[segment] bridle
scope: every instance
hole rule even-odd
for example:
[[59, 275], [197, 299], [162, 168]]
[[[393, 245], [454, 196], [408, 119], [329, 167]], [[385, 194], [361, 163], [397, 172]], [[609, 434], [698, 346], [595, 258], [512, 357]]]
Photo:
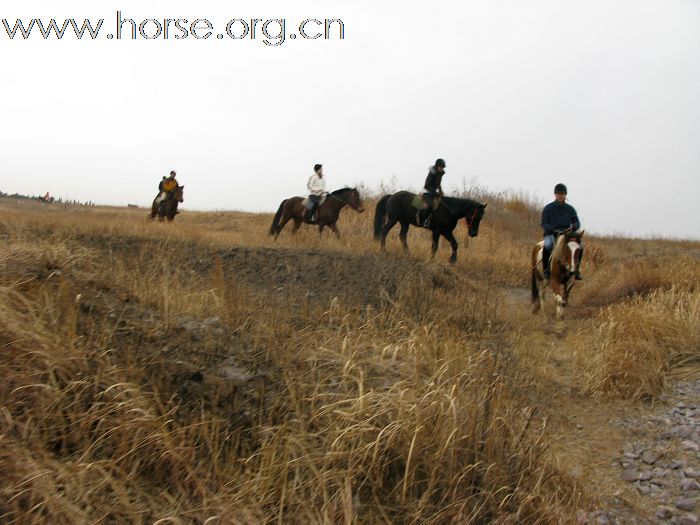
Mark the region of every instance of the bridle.
[[470, 218], [465, 217], [465, 222], [469, 229], [470, 231], [476, 218], [479, 211], [479, 207], [476, 207]]
[[354, 210], [359, 212], [360, 207], [357, 203], [354, 197], [358, 194], [356, 189], [349, 189], [348, 192], [350, 192], [353, 198], [347, 200], [340, 197], [331, 193], [328, 194], [329, 196], [338, 200], [344, 203]]

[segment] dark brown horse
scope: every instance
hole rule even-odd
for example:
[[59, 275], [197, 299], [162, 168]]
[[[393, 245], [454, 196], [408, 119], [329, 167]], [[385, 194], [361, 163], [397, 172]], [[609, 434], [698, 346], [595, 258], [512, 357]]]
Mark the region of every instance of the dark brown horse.
[[[468, 227], [470, 237], [476, 237], [487, 205], [473, 200], [467, 199], [443, 197], [439, 205], [432, 215], [429, 229], [433, 232], [432, 257], [436, 255], [440, 236], [444, 236], [450, 243], [452, 248], [451, 263], [456, 263], [458, 243], [454, 236], [453, 232], [459, 220], [464, 218]], [[386, 195], [379, 200], [376, 209], [374, 225], [374, 231], [375, 239], [381, 241], [381, 250], [385, 250], [386, 238], [390, 230], [395, 226], [397, 222], [401, 224], [400, 237], [404, 250], [408, 251], [407, 238], [410, 225], [417, 226], [422, 223], [425, 211], [416, 208], [416, 195], [407, 191], [401, 191], [391, 195]]]
[[309, 214], [303, 203], [304, 197], [294, 197], [283, 200], [273, 220], [269, 233], [277, 239], [282, 230], [290, 219], [294, 221], [292, 233], [297, 233], [302, 223], [318, 225], [320, 235], [327, 226], [340, 238], [340, 233], [336, 225], [341, 210], [347, 206], [360, 213], [365, 212], [359, 191], [355, 188], [342, 188], [327, 195], [325, 202], [319, 206], [316, 212], [316, 221], [312, 222]]
[[151, 212], [149, 216], [152, 221], [157, 216], [160, 222], [163, 222], [166, 218], [168, 222], [172, 222], [178, 213], [178, 205], [184, 202], [184, 186], [178, 186], [166, 200], [161, 203], [157, 203], [157, 197], [154, 199]]
[[581, 241], [584, 231], [574, 232], [568, 230], [559, 234], [556, 241], [550, 257], [550, 279], [545, 281], [542, 262], [543, 240], [536, 244], [532, 252], [532, 277], [531, 298], [533, 305], [533, 313], [538, 313], [544, 306], [545, 289], [549, 286], [554, 294], [556, 309], [556, 317], [559, 321], [563, 318], [564, 308], [567, 304], [570, 292], [575, 282], [574, 275], [581, 261], [582, 248]]

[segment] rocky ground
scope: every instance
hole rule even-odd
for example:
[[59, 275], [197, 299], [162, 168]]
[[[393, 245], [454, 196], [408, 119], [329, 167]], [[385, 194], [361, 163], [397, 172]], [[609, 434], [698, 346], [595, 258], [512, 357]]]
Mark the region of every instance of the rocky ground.
[[613, 499], [610, 503], [615, 510], [598, 511], [590, 514], [582, 514], [579, 521], [583, 524], [647, 524], [692, 525], [700, 523], [700, 381], [689, 381], [679, 383], [672, 387], [663, 399], [664, 403], [652, 414], [624, 418], [616, 422], [624, 433], [630, 436], [613, 465], [617, 469], [622, 480], [632, 485], [646, 501], [650, 516], [645, 517], [627, 511], [621, 501]]

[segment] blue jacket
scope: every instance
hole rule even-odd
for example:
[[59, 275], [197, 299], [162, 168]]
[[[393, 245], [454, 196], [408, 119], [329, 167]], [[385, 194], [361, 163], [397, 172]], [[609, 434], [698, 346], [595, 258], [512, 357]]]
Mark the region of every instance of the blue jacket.
[[545, 206], [542, 213], [541, 224], [545, 235], [553, 234], [555, 230], [564, 230], [571, 227], [575, 230], [580, 229], [580, 223], [575, 209], [570, 205], [566, 203], [561, 203], [554, 201]]

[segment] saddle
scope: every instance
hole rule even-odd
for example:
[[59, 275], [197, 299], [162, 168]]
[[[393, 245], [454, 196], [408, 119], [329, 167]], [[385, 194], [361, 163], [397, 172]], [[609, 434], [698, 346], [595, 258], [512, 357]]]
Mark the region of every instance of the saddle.
[[423, 194], [416, 194], [413, 200], [412, 201], [412, 207], [418, 210], [422, 210], [426, 209], [427, 205], [427, 204], [425, 200], [422, 195]]
[[[418, 193], [420, 194], [416, 194], [411, 204], [415, 209], [420, 210], [418, 211], [427, 209], [427, 202], [422, 193]], [[433, 211], [437, 210], [441, 202], [441, 198], [436, 196], [433, 200]]]
[[[311, 198], [307, 197], [302, 201], [302, 205], [309, 211], [312, 207]], [[326, 192], [321, 198], [318, 205], [319, 207], [325, 203], [327, 199], [328, 195]]]

